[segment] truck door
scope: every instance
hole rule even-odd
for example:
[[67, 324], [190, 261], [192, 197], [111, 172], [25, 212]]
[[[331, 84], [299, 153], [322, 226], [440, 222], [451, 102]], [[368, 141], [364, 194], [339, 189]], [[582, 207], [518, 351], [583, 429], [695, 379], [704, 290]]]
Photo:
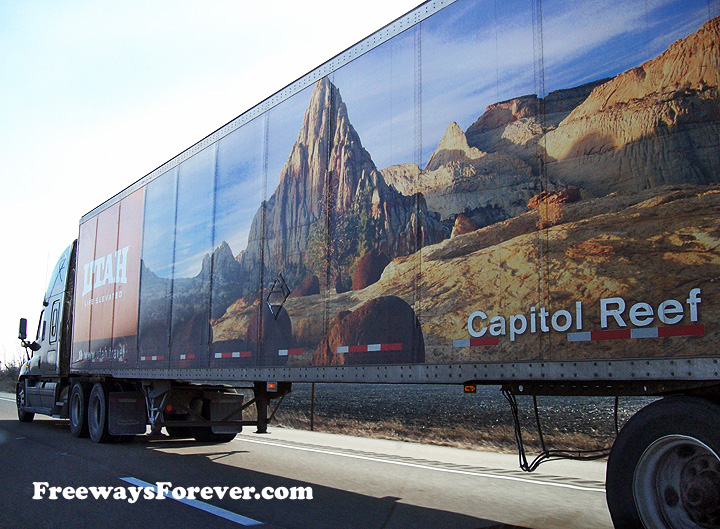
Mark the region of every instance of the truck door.
[[47, 352], [40, 366], [41, 373], [46, 374], [54, 374], [57, 370], [58, 348], [58, 340], [60, 332], [60, 319], [61, 295], [50, 301], [50, 308], [49, 315], [46, 316], [47, 320], [47, 326], [46, 330], [48, 347]]

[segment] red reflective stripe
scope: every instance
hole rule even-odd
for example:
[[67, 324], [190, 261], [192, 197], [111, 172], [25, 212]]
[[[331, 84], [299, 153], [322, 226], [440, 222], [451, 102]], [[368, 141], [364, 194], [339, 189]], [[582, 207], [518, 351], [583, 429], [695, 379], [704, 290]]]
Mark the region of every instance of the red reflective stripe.
[[499, 337], [485, 337], [483, 338], [474, 338], [470, 339], [470, 346], [480, 346], [499, 345]]
[[221, 353], [221, 358], [231, 358], [236, 357], [234, 358], [250, 357], [251, 355], [251, 351], [244, 351], [240, 352], [231, 352]]
[[596, 341], [608, 340], [627, 339], [631, 339], [631, 332], [628, 328], [627, 330], [596, 331], [591, 331], [591, 340]]
[[705, 334], [705, 330], [704, 325], [700, 324], [695, 325], [676, 326], [662, 327], [658, 328], [658, 334], [660, 337], [681, 336], [700, 336]]
[[[399, 351], [403, 350], [403, 343], [387, 343], [383, 344], [378, 344], [343, 346], [338, 346], [337, 349], [338, 354], [340, 354], [370, 352], [393, 351]], [[289, 350], [289, 354], [302, 354], [302, 349], [296, 349], [294, 350]]]
[[289, 349], [288, 351], [288, 355], [302, 355], [302, 349]]

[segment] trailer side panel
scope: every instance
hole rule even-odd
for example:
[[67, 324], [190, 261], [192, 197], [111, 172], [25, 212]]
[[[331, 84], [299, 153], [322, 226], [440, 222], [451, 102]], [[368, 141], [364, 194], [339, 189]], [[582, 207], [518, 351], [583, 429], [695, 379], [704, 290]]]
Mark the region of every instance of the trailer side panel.
[[[679, 367], [679, 360], [717, 361], [720, 260], [720, 104], [720, 23], [702, 2], [671, 2], [663, 9], [647, 9], [641, 1], [608, 8], [606, 32], [580, 31], [589, 14], [537, 3], [498, 6], [477, 0], [427, 4], [345, 52], [233, 122], [137, 184], [131, 194], [83, 218], [80, 231], [73, 366], [84, 369], [98, 364], [128, 373], [154, 373], [159, 377], [230, 379], [234, 377], [399, 382], [449, 382], [455, 376], [494, 381], [538, 378], [592, 380], [698, 380], [698, 372]], [[125, 248], [128, 284], [123, 287], [116, 273]], [[714, 369], [703, 378], [718, 380]]]

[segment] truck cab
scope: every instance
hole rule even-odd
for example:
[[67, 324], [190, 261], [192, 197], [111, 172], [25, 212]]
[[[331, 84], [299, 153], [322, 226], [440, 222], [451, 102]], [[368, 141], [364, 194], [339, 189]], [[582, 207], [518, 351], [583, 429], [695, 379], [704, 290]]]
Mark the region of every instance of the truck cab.
[[76, 242], [72, 242], [63, 252], [54, 268], [45, 294], [34, 341], [26, 341], [27, 323], [25, 319], [21, 319], [19, 337], [29, 356], [20, 371], [17, 387], [18, 417], [24, 421], [31, 421], [35, 412], [63, 416], [63, 402], [62, 393], [67, 391], [67, 377], [69, 373], [69, 365], [73, 291]]

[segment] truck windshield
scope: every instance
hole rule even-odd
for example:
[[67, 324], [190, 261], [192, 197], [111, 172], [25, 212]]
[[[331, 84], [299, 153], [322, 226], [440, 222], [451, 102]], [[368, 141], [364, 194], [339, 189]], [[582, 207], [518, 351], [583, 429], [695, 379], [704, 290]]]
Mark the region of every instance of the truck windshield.
[[35, 341], [40, 341], [41, 339], [41, 335], [40, 337], [41, 331], [41, 327], [43, 322], [44, 310], [45, 309], [43, 309], [40, 314], [40, 318], [39, 318]]
[[49, 281], [45, 299], [48, 300], [52, 297], [64, 292], [69, 260], [72, 246], [71, 244], [63, 253], [56, 264]]

